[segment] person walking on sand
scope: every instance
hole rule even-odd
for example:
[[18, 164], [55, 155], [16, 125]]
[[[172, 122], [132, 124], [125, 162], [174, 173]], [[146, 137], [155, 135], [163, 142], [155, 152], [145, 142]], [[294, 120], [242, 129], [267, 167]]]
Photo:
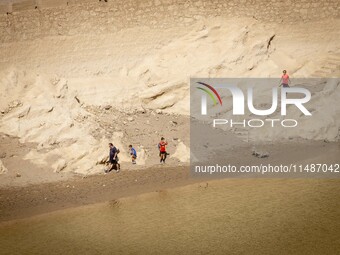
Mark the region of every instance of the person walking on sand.
[[168, 155], [166, 151], [166, 147], [168, 144], [165, 140], [164, 136], [163, 138], [162, 136], [161, 140], [158, 145], [160, 160], [161, 165], [163, 163], [164, 165], [167, 155]]
[[109, 172], [114, 169], [115, 170], [118, 172], [120, 171], [120, 164], [117, 162], [119, 161], [118, 157], [119, 149], [118, 149], [111, 143], [109, 143], [109, 149], [110, 147], [109, 156], [109, 167], [107, 171], [105, 172]]
[[129, 150], [132, 162], [132, 164], [136, 164], [136, 160], [137, 156], [136, 150], [134, 149], [132, 145], [129, 145]]
[[289, 87], [290, 81], [289, 75], [288, 75], [286, 70], [283, 70], [283, 74], [280, 81], [280, 86], [285, 87]]

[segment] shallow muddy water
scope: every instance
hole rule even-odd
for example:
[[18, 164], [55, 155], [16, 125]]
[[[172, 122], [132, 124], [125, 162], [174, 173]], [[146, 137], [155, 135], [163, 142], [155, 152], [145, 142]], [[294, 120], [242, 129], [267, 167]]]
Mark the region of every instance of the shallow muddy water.
[[7, 254], [335, 254], [340, 250], [339, 197], [339, 181], [324, 180], [248, 180], [224, 180], [192, 185], [175, 189], [150, 193], [94, 205], [63, 210], [20, 220], [0, 223], [0, 254]]

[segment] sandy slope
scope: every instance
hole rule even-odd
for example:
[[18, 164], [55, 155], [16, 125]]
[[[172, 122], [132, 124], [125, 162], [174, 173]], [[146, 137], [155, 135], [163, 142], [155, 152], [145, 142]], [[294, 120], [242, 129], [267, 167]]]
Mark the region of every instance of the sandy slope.
[[[102, 170], [100, 163], [105, 159], [108, 141], [112, 141], [124, 150], [132, 138], [123, 131], [121, 118], [128, 118], [128, 113], [139, 118], [139, 114], [147, 111], [151, 123], [157, 115], [149, 115], [156, 110], [175, 115], [166, 118], [167, 126], [157, 125], [153, 139], [136, 139], [141, 155], [145, 154], [144, 148], [157, 143], [160, 135], [164, 135], [177, 114], [187, 115], [189, 111], [189, 77], [279, 77], [282, 69], [287, 69], [292, 77], [323, 76], [338, 76], [340, 56], [338, 20], [301, 23], [295, 25], [266, 23], [246, 18], [231, 19], [216, 17], [208, 20], [202, 19], [196, 23], [187, 27], [165, 28], [159, 30], [141, 26], [121, 30], [115, 33], [98, 35], [94, 38], [88, 35], [45, 37], [31, 41], [20, 41], [0, 45], [0, 108], [1, 112], [0, 132], [18, 138], [21, 143], [33, 143], [37, 145], [23, 156], [25, 160], [53, 171], [75, 172], [85, 174], [98, 172]], [[326, 139], [334, 141], [338, 138], [340, 108], [338, 103], [340, 84], [327, 84], [322, 92], [316, 92], [311, 105], [318, 119], [318, 123], [305, 122], [298, 137], [321, 140]], [[104, 113], [106, 104], [122, 114], [112, 113], [113, 125], [122, 127], [108, 131], [96, 118]], [[178, 138], [185, 142], [178, 147], [179, 151], [172, 150], [178, 160], [187, 161], [188, 157], [180, 159], [181, 155], [188, 153], [188, 141], [186, 131], [177, 128], [177, 133], [167, 139]], [[134, 123], [136, 127], [134, 135], [142, 137], [147, 127], [144, 122]], [[268, 136], [280, 139], [291, 137], [290, 134], [279, 132]], [[94, 113], [89, 110], [93, 106], [101, 109]], [[260, 140], [269, 137], [253, 134]], [[125, 154], [121, 158], [124, 163], [129, 160]], [[143, 159], [139, 164], [143, 164], [149, 160]]]

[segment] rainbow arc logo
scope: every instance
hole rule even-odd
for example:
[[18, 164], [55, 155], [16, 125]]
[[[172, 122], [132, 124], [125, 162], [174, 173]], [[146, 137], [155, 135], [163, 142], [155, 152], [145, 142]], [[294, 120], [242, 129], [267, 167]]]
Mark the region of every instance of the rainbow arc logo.
[[219, 94], [215, 89], [215, 88], [208, 84], [201, 82], [196, 82], [199, 84], [205, 87], [201, 88], [203, 87], [197, 87], [197, 89], [201, 90], [208, 94], [213, 101], [215, 106], [216, 105], [219, 103], [222, 107], [222, 102], [221, 98]]

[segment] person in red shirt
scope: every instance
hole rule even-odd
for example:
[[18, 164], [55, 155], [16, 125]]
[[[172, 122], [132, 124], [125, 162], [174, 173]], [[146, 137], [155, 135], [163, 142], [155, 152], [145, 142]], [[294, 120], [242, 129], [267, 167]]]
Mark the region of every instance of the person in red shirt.
[[160, 159], [160, 163], [165, 163], [166, 158], [168, 154], [167, 154], [166, 150], [166, 146], [169, 144], [165, 141], [164, 137], [162, 137], [161, 140], [158, 145]]
[[280, 86], [287, 87], [289, 87], [290, 81], [289, 75], [288, 75], [286, 70], [283, 70], [283, 74], [281, 78], [280, 83], [281, 83]]

